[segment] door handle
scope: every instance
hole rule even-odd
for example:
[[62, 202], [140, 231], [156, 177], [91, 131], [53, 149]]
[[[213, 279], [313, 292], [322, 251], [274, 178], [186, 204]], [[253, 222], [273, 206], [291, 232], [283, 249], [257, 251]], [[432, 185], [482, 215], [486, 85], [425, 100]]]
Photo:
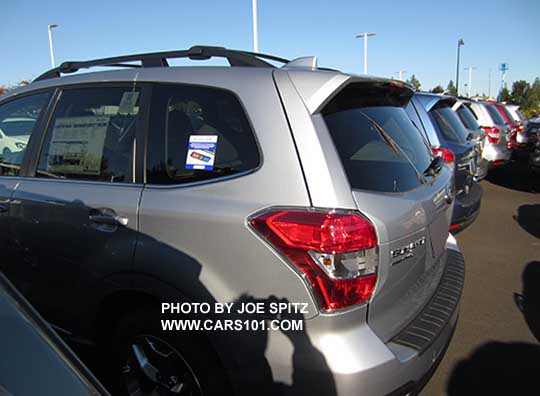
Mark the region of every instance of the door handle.
[[7, 213], [8, 211], [8, 206], [4, 204], [0, 204], [0, 213]]
[[104, 224], [114, 226], [127, 226], [128, 222], [128, 218], [116, 215], [115, 216], [103, 215], [90, 215], [89, 220], [94, 223], [100, 224]]

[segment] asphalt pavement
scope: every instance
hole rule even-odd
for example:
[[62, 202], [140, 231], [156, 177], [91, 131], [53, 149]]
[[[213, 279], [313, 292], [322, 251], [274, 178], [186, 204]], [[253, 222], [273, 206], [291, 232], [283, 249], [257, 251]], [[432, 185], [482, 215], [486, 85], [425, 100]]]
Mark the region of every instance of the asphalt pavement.
[[466, 260], [466, 279], [462, 297], [460, 315], [453, 339], [437, 371], [422, 393], [422, 396], [501, 395], [540, 395], [540, 176], [533, 176], [527, 168], [526, 162], [521, 161], [489, 174], [487, 179], [481, 182], [484, 192], [480, 215], [471, 226], [456, 236]]

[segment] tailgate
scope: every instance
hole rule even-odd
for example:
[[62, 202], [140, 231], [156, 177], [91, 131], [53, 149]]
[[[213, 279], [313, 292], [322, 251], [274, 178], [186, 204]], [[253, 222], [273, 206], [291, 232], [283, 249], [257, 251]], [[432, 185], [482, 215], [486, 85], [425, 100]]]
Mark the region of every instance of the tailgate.
[[446, 190], [451, 179], [450, 170], [445, 168], [432, 185], [427, 185], [406, 195], [384, 195], [357, 191], [353, 192], [360, 211], [367, 215], [375, 224], [380, 238], [379, 254], [378, 283], [368, 309], [368, 322], [373, 331], [385, 342], [397, 334], [419, 314], [433, 295], [442, 276], [445, 265], [445, 249], [452, 212], [452, 205], [445, 200]]

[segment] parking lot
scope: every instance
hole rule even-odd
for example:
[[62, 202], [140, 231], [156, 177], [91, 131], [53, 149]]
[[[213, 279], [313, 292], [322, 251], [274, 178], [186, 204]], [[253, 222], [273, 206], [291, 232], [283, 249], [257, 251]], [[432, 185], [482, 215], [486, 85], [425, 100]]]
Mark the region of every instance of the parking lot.
[[[540, 261], [540, 180], [531, 177], [525, 164], [521, 161], [490, 175], [481, 184], [484, 190], [481, 212], [476, 222], [457, 236], [466, 260], [466, 278], [459, 321], [453, 340], [438, 370], [424, 390], [423, 396], [478, 394], [538, 394], [540, 388], [538, 379], [529, 377], [535, 366], [537, 376], [540, 368], [540, 358], [538, 343], [524, 316], [515, 304], [514, 293], [523, 293], [523, 272], [528, 265], [528, 274], [539, 274]], [[539, 285], [539, 277], [526, 277], [527, 284]], [[528, 323], [537, 323], [538, 317], [528, 317]], [[532, 393], [522, 393], [515, 391], [521, 387]], [[536, 329], [536, 337], [540, 338]]]

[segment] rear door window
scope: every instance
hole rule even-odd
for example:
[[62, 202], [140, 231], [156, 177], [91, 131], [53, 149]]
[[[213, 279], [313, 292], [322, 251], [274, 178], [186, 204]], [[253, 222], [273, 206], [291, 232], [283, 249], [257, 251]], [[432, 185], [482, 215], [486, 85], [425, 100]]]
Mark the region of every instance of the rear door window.
[[240, 174], [258, 168], [260, 161], [259, 150], [251, 127], [240, 103], [233, 93], [220, 89], [176, 84], [172, 85], [158, 84], [153, 87], [148, 143], [146, 179], [148, 183], [166, 185], [202, 181]]
[[0, 106], [0, 175], [5, 176], [14, 176], [18, 175], [29, 140], [33, 132], [40, 114], [49, 101], [51, 93], [38, 93], [10, 101]]
[[410, 119], [404, 108], [410, 98], [411, 93], [407, 90], [370, 83], [358, 83], [349, 85], [328, 104], [322, 113], [352, 187], [358, 189], [386, 192], [402, 192], [414, 189], [423, 183], [422, 172], [428, 168], [432, 158], [427, 143]]
[[40, 157], [36, 177], [61, 178], [108, 182], [133, 182], [133, 149], [139, 109], [139, 90], [128, 87], [101, 87], [95, 88], [71, 89], [64, 91], [54, 111]]

